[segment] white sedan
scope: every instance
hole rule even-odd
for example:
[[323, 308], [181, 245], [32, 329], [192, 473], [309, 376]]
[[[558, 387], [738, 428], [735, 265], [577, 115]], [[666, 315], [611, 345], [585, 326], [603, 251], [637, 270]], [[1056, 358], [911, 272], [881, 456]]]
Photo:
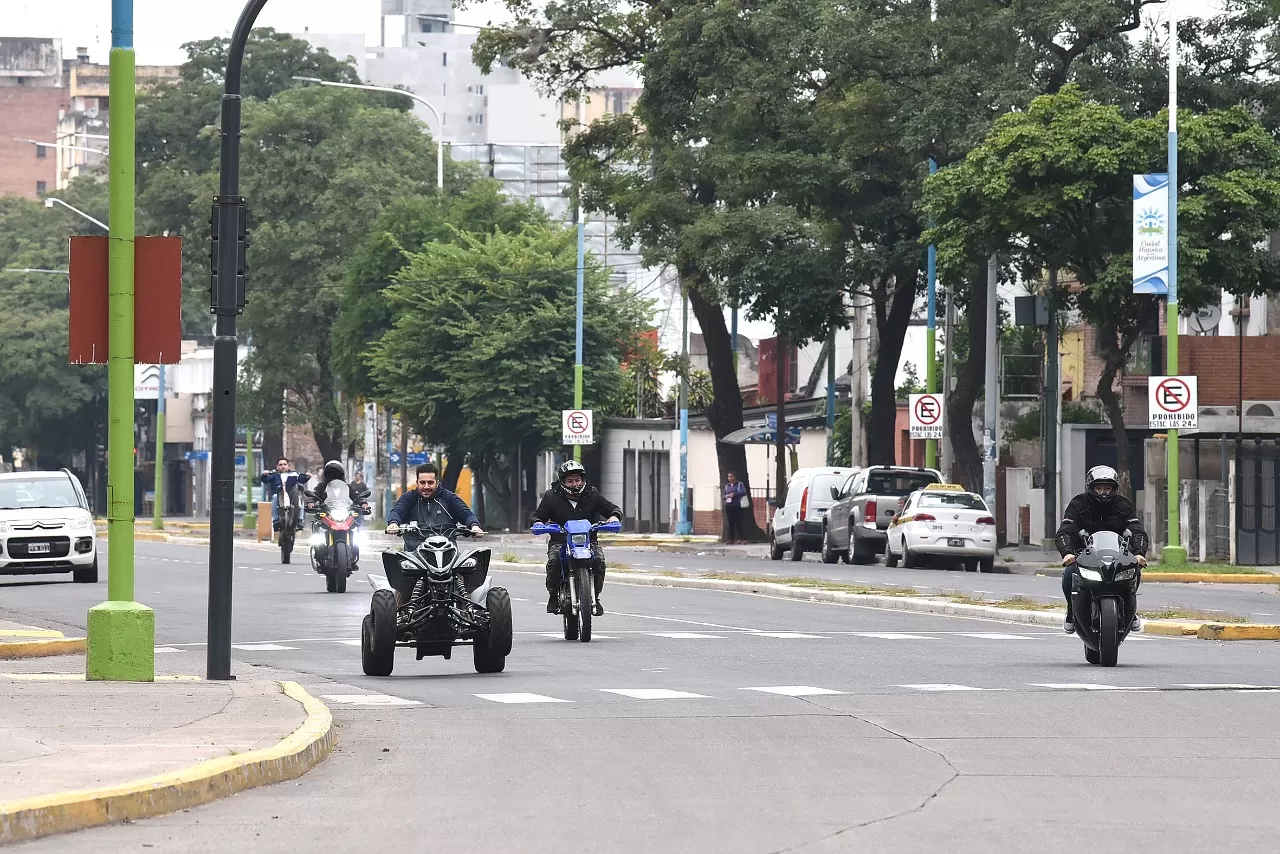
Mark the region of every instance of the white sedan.
[[936, 484], [910, 494], [887, 530], [886, 561], [888, 567], [896, 566], [900, 560], [905, 568], [917, 567], [925, 559], [962, 561], [967, 571], [992, 572], [997, 547], [995, 520], [982, 497], [954, 484]]

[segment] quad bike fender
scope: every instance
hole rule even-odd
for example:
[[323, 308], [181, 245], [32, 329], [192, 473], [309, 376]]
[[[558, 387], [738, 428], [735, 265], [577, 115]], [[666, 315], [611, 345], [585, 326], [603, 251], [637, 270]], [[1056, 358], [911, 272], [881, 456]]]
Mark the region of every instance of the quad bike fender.
[[397, 550], [382, 552], [382, 561], [386, 579], [391, 588], [401, 593], [406, 599], [412, 595], [413, 589], [411, 582], [405, 576], [400, 566], [400, 561], [404, 559], [404, 553]]
[[486, 578], [480, 586], [474, 589], [469, 591], [468, 597], [473, 604], [480, 606], [485, 606], [488, 592], [492, 586], [492, 579]]

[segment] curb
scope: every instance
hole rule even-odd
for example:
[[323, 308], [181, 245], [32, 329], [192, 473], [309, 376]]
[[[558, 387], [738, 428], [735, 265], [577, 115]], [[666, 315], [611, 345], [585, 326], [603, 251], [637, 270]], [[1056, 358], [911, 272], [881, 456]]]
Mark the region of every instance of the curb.
[[1170, 583], [1205, 583], [1228, 584], [1280, 584], [1280, 575], [1244, 574], [1181, 573], [1143, 573], [1142, 578], [1143, 583], [1159, 582]]
[[[1061, 627], [1063, 616], [1060, 610], [1024, 611], [990, 606], [948, 602], [935, 599], [902, 597], [873, 594], [852, 594], [826, 590], [791, 587], [784, 584], [651, 575], [616, 571], [610, 575], [616, 583], [646, 586], [715, 590], [805, 601], [825, 602], [918, 613], [988, 619], [1027, 625]], [[1196, 637], [1213, 640], [1280, 640], [1280, 625], [1223, 625], [1190, 621], [1162, 620], [1144, 620], [1142, 633], [1172, 637]], [[490, 565], [525, 574], [542, 574], [519, 568], [524, 565], [492, 560]]]
[[1237, 640], [1280, 640], [1280, 625], [1226, 625], [1210, 623], [1206, 623], [1199, 626], [1196, 635], [1199, 639], [1228, 641]]
[[274, 746], [237, 755], [208, 760], [182, 770], [138, 780], [116, 786], [59, 793], [0, 804], [0, 844], [22, 841], [86, 828], [153, 817], [212, 802], [250, 788], [298, 778], [322, 761], [337, 745], [329, 709], [294, 682], [278, 682], [283, 692], [303, 706], [308, 716], [301, 726]]
[[[817, 589], [791, 587], [783, 584], [686, 577], [682, 578], [615, 571], [609, 575], [617, 583], [645, 586], [719, 590], [723, 592], [745, 593], [794, 600], [824, 602], [920, 613], [983, 618], [1030, 625], [1061, 627], [1063, 618], [1061, 610], [1043, 611], [1023, 611], [927, 599], [873, 594], [854, 594]], [[523, 566], [500, 561], [492, 561], [490, 565], [508, 568]], [[530, 574], [543, 575], [539, 572], [515, 569]]]
[[86, 638], [63, 638], [36, 639], [13, 642], [0, 642], [0, 660], [12, 660], [80, 654], [86, 654]]

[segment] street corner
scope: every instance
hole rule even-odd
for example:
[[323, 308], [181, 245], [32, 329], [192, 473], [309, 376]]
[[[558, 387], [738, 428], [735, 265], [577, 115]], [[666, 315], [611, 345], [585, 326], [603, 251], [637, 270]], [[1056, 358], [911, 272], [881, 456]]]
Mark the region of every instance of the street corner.
[[1198, 627], [1196, 635], [1199, 639], [1227, 641], [1244, 640], [1262, 640], [1271, 641], [1280, 640], [1280, 625], [1219, 624], [1215, 623], [1204, 623]]
[[12, 660], [83, 654], [86, 648], [86, 638], [68, 638], [60, 631], [24, 625], [6, 621], [0, 621], [0, 660]]
[[88, 682], [73, 672], [0, 674], [0, 698], [9, 719], [22, 722], [0, 733], [0, 837], [0, 845], [98, 826], [133, 821], [206, 804], [245, 790], [300, 777], [328, 756], [338, 743], [329, 709], [294, 681], [207, 681], [194, 677], [158, 677], [156, 683]]

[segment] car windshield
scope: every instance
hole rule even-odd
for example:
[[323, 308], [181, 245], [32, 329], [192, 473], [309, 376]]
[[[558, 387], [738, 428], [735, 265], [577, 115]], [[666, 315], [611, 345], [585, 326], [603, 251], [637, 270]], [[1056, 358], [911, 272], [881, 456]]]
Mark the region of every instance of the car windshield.
[[938, 482], [936, 477], [926, 472], [895, 472], [888, 471], [871, 473], [868, 478], [868, 485], [866, 493], [876, 495], [884, 495], [905, 496], [930, 484]]
[[64, 477], [22, 479], [18, 478], [7, 478], [0, 481], [0, 509], [6, 510], [48, 508], [63, 508], [82, 507], [79, 498], [70, 480]]
[[924, 508], [952, 508], [969, 509], [983, 511], [987, 510], [985, 503], [981, 497], [975, 494], [964, 493], [942, 494], [933, 494], [926, 492], [920, 496], [917, 506]]

